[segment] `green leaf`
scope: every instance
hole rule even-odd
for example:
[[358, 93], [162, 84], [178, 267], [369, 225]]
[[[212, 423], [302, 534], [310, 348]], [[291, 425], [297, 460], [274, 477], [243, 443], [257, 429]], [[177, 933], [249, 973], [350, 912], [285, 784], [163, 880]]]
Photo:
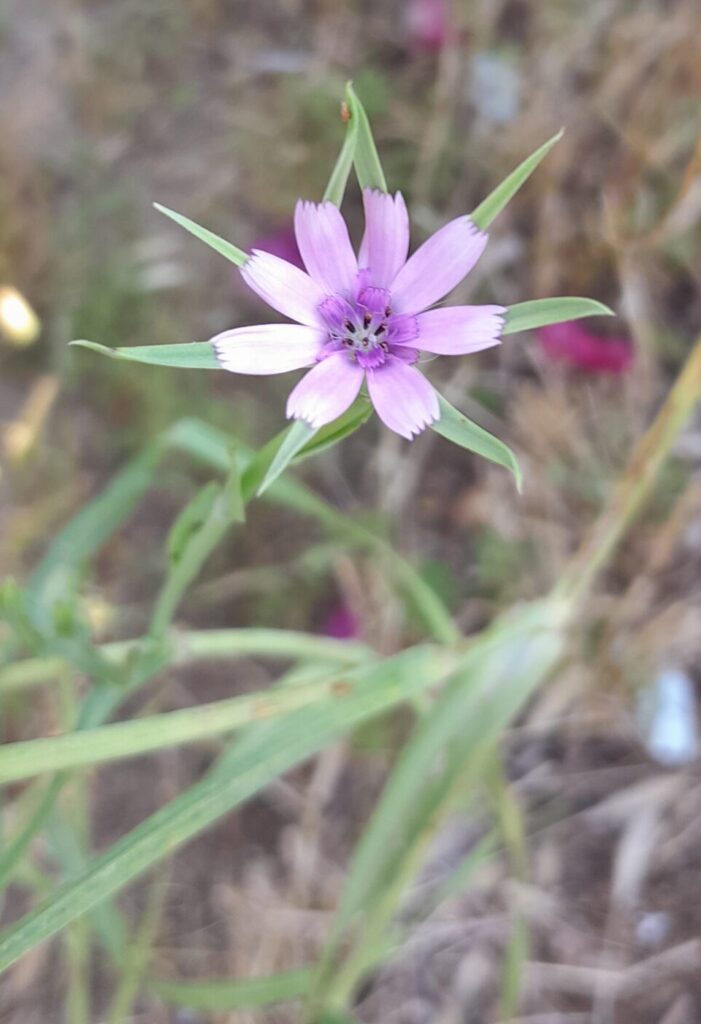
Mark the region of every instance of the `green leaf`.
[[[329, 700], [266, 725], [258, 742], [246, 744], [239, 755], [233, 750], [225, 772], [215, 771], [152, 815], [96, 859], [77, 878], [63, 885], [49, 900], [0, 934], [0, 972], [6, 969], [26, 953], [61, 930], [92, 907], [124, 888], [127, 884], [293, 766], [315, 754], [362, 721], [416, 695], [439, 680], [451, 663], [441, 651], [425, 647], [412, 649], [361, 671], [352, 695], [342, 700]], [[339, 690], [347, 679], [338, 679]]]
[[167, 345], [132, 346], [128, 347], [112, 348], [81, 339], [70, 342], [71, 346], [86, 348], [112, 358], [168, 367], [195, 369], [220, 369], [213, 346], [208, 342], [198, 342]]
[[574, 297], [559, 297], [527, 301], [507, 308], [504, 327], [502, 333], [506, 335], [543, 326], [572, 320], [594, 315], [602, 315], [611, 316], [615, 315], [610, 308], [594, 299]]
[[367, 115], [363, 106], [354, 90], [351, 82], [346, 85], [346, 100], [351, 119], [355, 124], [354, 132], [355, 138], [354, 161], [357, 177], [361, 188], [368, 188], [377, 189], [383, 192], [388, 192], [386, 181]]
[[516, 457], [508, 446], [462, 414], [445, 399], [439, 395], [441, 418], [430, 426], [433, 430], [450, 441], [508, 469], [514, 476], [519, 493], [522, 488], [522, 474]]
[[485, 230], [527, 180], [540, 163], [553, 147], [562, 137], [564, 133], [563, 128], [518, 166], [471, 214], [471, 220], [480, 230]]
[[303, 997], [308, 989], [311, 977], [311, 969], [301, 969], [263, 977], [230, 980], [214, 978], [193, 982], [152, 981], [150, 987], [166, 1002], [190, 1009], [218, 1012], [243, 1008], [252, 1008]]
[[198, 491], [188, 504], [181, 510], [170, 529], [166, 543], [169, 562], [174, 564], [180, 561], [185, 551], [192, 534], [196, 533], [207, 519], [220, 492], [220, 487], [216, 483], [211, 482]]
[[323, 196], [323, 200], [332, 202], [339, 208], [342, 204], [348, 180], [355, 156], [357, 133], [357, 119], [348, 118], [344, 142]]
[[[321, 428], [313, 429], [302, 421], [297, 421], [276, 439], [277, 447], [271, 459], [272, 450], [264, 458], [270, 458], [269, 465], [261, 482], [257, 488], [256, 493], [259, 497], [277, 480], [288, 465], [324, 451], [349, 436], [367, 421], [372, 412], [372, 405], [366, 397], [359, 397], [347, 411], [335, 420]], [[259, 467], [254, 468], [259, 473]]]
[[373, 407], [368, 398], [360, 396], [347, 411], [334, 421], [319, 429], [298, 454], [295, 458], [296, 463], [308, 457], [319, 453], [331, 447], [352, 434], [369, 419], [373, 411]]
[[244, 251], [207, 229], [186, 217], [158, 203], [153, 203], [155, 208], [206, 244], [241, 268], [247, 261], [249, 257]]
[[262, 495], [273, 482], [280, 476], [295, 457], [313, 438], [317, 430], [301, 420], [297, 420], [288, 427], [278, 448], [256, 492], [258, 496]]

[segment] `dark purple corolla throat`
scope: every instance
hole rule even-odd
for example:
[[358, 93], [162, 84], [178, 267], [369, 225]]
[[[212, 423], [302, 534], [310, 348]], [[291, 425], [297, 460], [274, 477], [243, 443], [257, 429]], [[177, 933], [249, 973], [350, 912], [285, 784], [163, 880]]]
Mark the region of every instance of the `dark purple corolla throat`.
[[384, 365], [390, 355], [396, 356], [408, 363], [414, 363], [418, 356], [417, 350], [407, 346], [419, 336], [419, 329], [416, 317], [404, 314], [394, 314], [391, 305], [391, 294], [387, 289], [369, 286], [365, 283], [370, 271], [359, 271], [356, 299], [351, 302], [340, 296], [329, 296], [319, 305], [319, 312], [328, 332], [327, 339], [318, 358], [322, 360], [339, 351], [344, 351], [351, 362], [356, 362], [363, 370], [374, 370]]

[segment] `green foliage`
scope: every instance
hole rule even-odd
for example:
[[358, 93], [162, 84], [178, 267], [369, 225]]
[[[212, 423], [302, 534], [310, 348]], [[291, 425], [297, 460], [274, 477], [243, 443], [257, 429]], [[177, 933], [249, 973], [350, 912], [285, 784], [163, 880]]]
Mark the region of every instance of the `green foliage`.
[[513, 474], [518, 490], [522, 490], [522, 475], [517, 459], [507, 445], [470, 420], [456, 409], [443, 397], [439, 395], [440, 411], [440, 419], [430, 426], [437, 433], [454, 443], [506, 468]]
[[506, 335], [539, 327], [595, 315], [614, 316], [613, 311], [598, 301], [586, 298], [570, 297], [561, 297], [528, 301], [511, 306], [507, 309], [503, 334]]

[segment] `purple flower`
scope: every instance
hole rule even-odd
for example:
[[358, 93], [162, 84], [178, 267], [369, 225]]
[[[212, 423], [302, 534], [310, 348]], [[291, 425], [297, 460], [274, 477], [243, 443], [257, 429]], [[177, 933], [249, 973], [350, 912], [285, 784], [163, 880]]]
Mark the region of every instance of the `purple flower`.
[[360, 632], [360, 628], [358, 620], [349, 607], [345, 604], [338, 604], [331, 612], [326, 619], [322, 631], [324, 635], [338, 639], [352, 639], [358, 637]]
[[631, 367], [634, 357], [634, 350], [629, 339], [622, 337], [603, 337], [592, 332], [581, 324], [574, 322], [565, 322], [544, 327], [538, 331], [538, 337], [543, 350], [552, 360], [566, 363], [590, 374], [621, 374]]
[[446, 0], [409, 0], [405, 17], [407, 34], [412, 50], [419, 52], [437, 53], [441, 51], [447, 42], [450, 30], [448, 7]]
[[226, 331], [211, 340], [222, 368], [245, 374], [275, 374], [312, 366], [288, 396], [287, 415], [317, 428], [336, 419], [353, 403], [364, 381], [377, 414], [389, 428], [410, 439], [439, 418], [438, 395], [415, 365], [420, 352], [454, 356], [478, 351], [499, 343], [505, 309], [497, 305], [428, 309], [447, 295], [471, 271], [484, 249], [488, 238], [465, 216], [455, 219], [436, 232], [408, 259], [409, 221], [403, 196], [364, 190], [365, 233], [356, 259], [342, 214], [332, 203], [298, 202], [295, 214], [296, 238], [307, 272], [271, 254], [256, 249], [241, 270], [245, 282], [273, 308], [296, 324], [269, 324]]
[[269, 232], [256, 238], [252, 243], [252, 248], [265, 251], [282, 258], [296, 266], [303, 269], [302, 259], [297, 244], [293, 224], [288, 222]]

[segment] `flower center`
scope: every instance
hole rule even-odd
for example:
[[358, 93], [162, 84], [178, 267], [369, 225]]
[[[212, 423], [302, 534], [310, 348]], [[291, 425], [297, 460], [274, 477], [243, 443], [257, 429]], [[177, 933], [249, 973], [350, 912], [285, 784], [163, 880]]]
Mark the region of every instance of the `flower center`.
[[335, 338], [364, 369], [372, 369], [383, 364], [389, 351], [388, 332], [388, 321], [391, 315], [391, 310], [387, 308], [380, 312], [373, 312], [361, 309], [356, 311], [355, 316], [345, 318], [342, 325], [342, 330]]

